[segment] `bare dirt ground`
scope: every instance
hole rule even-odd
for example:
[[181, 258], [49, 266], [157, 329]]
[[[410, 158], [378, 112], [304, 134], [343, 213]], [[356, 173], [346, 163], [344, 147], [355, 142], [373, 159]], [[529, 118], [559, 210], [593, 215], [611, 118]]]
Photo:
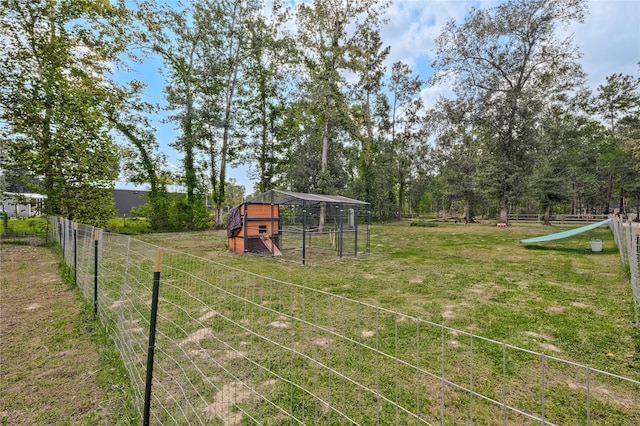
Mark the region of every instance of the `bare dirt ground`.
[[91, 339], [93, 322], [87, 320], [88, 314], [82, 312], [82, 303], [79, 296], [62, 281], [58, 270], [56, 256], [50, 249], [39, 247], [4, 245], [0, 247], [0, 425], [64, 424], [110, 424], [111, 409], [108, 392], [98, 383], [97, 374], [100, 367], [100, 354], [96, 344]]

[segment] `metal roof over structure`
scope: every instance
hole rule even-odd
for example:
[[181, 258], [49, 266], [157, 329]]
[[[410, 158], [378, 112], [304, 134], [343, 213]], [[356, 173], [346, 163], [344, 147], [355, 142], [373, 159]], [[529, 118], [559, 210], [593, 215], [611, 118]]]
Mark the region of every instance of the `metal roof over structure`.
[[306, 201], [312, 204], [317, 204], [321, 202], [339, 204], [362, 205], [369, 205], [369, 203], [362, 201], [338, 195], [332, 195], [316, 194], [293, 192], [281, 190], [271, 190], [258, 195], [246, 201], [248, 203], [270, 203], [299, 205]]

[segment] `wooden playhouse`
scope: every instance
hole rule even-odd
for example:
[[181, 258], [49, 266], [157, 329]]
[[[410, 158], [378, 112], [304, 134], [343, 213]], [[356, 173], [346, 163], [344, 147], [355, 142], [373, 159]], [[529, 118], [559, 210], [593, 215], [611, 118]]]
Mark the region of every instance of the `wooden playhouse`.
[[253, 203], [247, 202], [236, 207], [229, 212], [227, 219], [228, 245], [231, 252], [238, 253], [252, 252], [255, 253], [269, 253], [275, 256], [281, 256], [280, 245], [282, 231], [280, 217], [280, 210], [278, 204], [271, 204]]

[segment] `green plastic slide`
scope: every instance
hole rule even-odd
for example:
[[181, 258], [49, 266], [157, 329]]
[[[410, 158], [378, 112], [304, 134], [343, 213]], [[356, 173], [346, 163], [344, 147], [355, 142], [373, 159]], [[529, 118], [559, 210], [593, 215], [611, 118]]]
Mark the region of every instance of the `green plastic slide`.
[[521, 240], [520, 239], [520, 243], [526, 244], [527, 243], [532, 243], [548, 241], [569, 237], [574, 235], [594, 229], [598, 227], [611, 221], [611, 217], [605, 220], [600, 222], [587, 225], [582, 227], [553, 234]]

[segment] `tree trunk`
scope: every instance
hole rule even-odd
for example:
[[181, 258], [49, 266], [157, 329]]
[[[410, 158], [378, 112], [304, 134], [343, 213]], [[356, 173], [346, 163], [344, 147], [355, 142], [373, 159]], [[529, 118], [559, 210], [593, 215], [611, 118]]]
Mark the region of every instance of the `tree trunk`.
[[472, 223], [472, 221], [470, 215], [470, 201], [467, 197], [467, 199], [465, 199], [464, 218], [466, 224]]
[[508, 197], [504, 196], [500, 198], [500, 222], [504, 223], [508, 223], [508, 219], [507, 214], [508, 213], [507, 206], [507, 198]]
[[[321, 174], [324, 175], [327, 169], [328, 165], [328, 155], [329, 135], [328, 137], [329, 126], [328, 117], [325, 117], [325, 121], [323, 130], [322, 141], [321, 166]], [[326, 209], [324, 203], [321, 203], [319, 217], [318, 232], [323, 232], [323, 228], [325, 220], [325, 211]]]
[[606, 204], [604, 212], [604, 214], [609, 214], [610, 212], [609, 210], [613, 194], [613, 175], [610, 171], [607, 176], [607, 180], [606, 197]]
[[219, 208], [214, 208], [215, 210], [215, 220], [216, 226], [217, 226], [221, 227], [223, 222], [223, 217], [224, 213], [223, 211], [223, 207], [217, 207]]
[[620, 199], [619, 212], [621, 215], [625, 213], [624, 204], [624, 199], [623, 188], [621, 188], [620, 191]]
[[547, 226], [551, 225], [550, 222], [550, 213], [551, 205], [552, 204], [548, 203], [545, 208], [544, 216], [543, 225], [547, 225]]

